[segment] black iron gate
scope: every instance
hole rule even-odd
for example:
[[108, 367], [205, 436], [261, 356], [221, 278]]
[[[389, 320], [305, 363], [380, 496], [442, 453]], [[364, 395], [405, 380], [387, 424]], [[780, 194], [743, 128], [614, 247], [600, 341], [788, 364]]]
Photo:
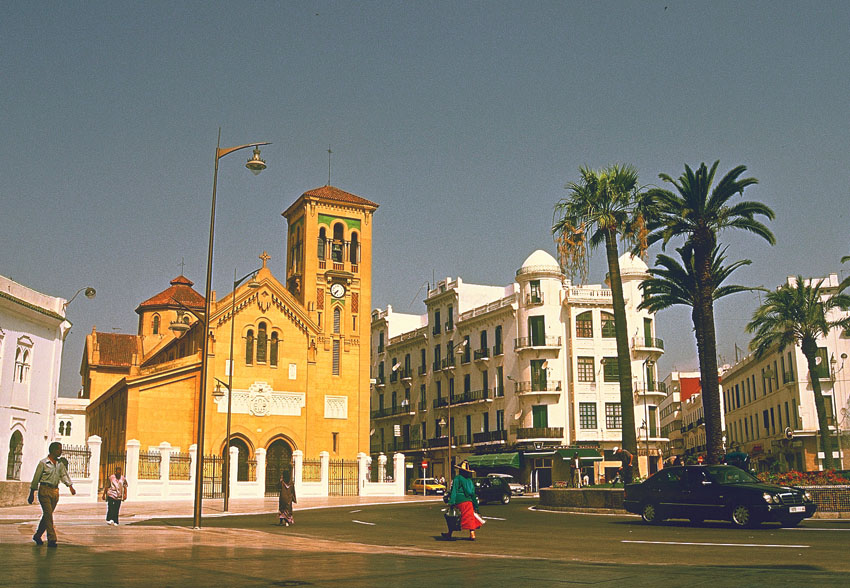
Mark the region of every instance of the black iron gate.
[[280, 492], [279, 482], [282, 474], [288, 482], [292, 483], [292, 471], [293, 467], [292, 458], [292, 449], [290, 445], [281, 440], [277, 440], [269, 446], [266, 456], [265, 496], [270, 497], [279, 496]]
[[202, 493], [204, 498], [223, 498], [223, 457], [214, 455], [208, 455], [203, 457], [203, 476]]
[[334, 496], [355, 496], [359, 494], [358, 487], [358, 464], [356, 460], [330, 460], [329, 465], [329, 495]]

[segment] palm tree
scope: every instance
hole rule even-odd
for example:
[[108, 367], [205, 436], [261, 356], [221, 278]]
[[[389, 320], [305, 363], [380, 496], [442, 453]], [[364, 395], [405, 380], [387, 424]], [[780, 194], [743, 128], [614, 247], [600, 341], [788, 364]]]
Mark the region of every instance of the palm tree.
[[566, 185], [570, 195], [556, 203], [552, 233], [556, 236], [561, 263], [573, 276], [578, 269], [582, 280], [586, 279], [589, 251], [604, 243], [608, 262], [608, 276], [612, 292], [622, 416], [622, 446], [636, 456], [637, 450], [631, 365], [624, 297], [618, 258], [617, 237], [645, 246], [642, 217], [634, 215], [638, 186], [638, 174], [633, 166], [616, 164], [597, 171], [584, 167], [580, 167], [581, 180]]
[[693, 296], [696, 339], [700, 363], [702, 395], [706, 425], [707, 463], [719, 463], [723, 454], [723, 445], [718, 370], [716, 355], [716, 338], [713, 309], [712, 268], [718, 233], [726, 228], [737, 228], [751, 232], [774, 244], [775, 238], [768, 228], [754, 217], [760, 215], [773, 220], [774, 212], [763, 203], [748, 201], [730, 204], [730, 199], [736, 194], [742, 194], [745, 187], [757, 183], [756, 178], [739, 178], [747, 169], [743, 165], [733, 168], [711, 189], [719, 162], [715, 161], [710, 171], [703, 162], [695, 173], [688, 165], [677, 181], [667, 174], [659, 174], [661, 179], [674, 185], [677, 193], [658, 188], [646, 192], [640, 204], [647, 220], [648, 244], [661, 241], [664, 247], [672, 238], [683, 236], [693, 249], [694, 289]]
[[775, 347], [779, 353], [786, 347], [799, 344], [807, 362], [817, 412], [822, 451], [824, 455], [824, 469], [834, 469], [832, 444], [825, 401], [821, 391], [818, 364], [818, 339], [826, 337], [833, 328], [850, 329], [850, 314], [836, 319], [830, 318], [834, 311], [845, 311], [850, 309], [850, 295], [843, 293], [844, 282], [830, 295], [822, 287], [822, 281], [806, 281], [798, 275], [793, 284], [787, 283], [768, 293], [763, 304], [756, 310], [745, 330], [755, 334], [749, 346], [760, 357]]

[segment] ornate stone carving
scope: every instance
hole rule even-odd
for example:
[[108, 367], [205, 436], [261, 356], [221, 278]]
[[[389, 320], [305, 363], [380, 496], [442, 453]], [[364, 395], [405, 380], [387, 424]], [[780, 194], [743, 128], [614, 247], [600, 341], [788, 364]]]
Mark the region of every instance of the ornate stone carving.
[[348, 398], [345, 396], [335, 396], [325, 395], [325, 419], [347, 419]]
[[[302, 410], [305, 406], [305, 393], [276, 391], [266, 382], [257, 381], [246, 390], [234, 389], [231, 407], [232, 414], [248, 414], [259, 417], [272, 416], [301, 416]], [[227, 391], [222, 397], [214, 399], [218, 407], [218, 413], [227, 413]]]

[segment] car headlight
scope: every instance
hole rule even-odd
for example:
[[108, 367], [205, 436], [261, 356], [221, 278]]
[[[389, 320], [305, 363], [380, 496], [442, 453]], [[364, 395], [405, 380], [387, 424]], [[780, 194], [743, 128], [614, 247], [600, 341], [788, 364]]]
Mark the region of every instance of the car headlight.
[[778, 496], [768, 493], [764, 493], [763, 496], [764, 501], [769, 504], [780, 502]]
[[813, 498], [812, 494], [808, 491], [804, 491], [803, 494], [804, 501], [809, 502], [813, 502]]

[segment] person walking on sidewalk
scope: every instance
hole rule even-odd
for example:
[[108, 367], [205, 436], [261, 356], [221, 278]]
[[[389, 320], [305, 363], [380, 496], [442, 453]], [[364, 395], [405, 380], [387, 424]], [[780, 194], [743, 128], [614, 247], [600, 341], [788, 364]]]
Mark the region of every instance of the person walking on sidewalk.
[[59, 491], [58, 486], [60, 481], [68, 486], [72, 495], [77, 494], [68, 473], [65, 460], [60, 460], [62, 452], [62, 445], [58, 442], [52, 442], [49, 446], [49, 455], [38, 462], [31, 484], [28, 500], [28, 504], [33, 504], [36, 491], [42, 511], [42, 516], [37, 529], [32, 538], [37, 545], [43, 545], [42, 536], [46, 530], [49, 547], [57, 547], [57, 539], [53, 519], [53, 513], [58, 503], [59, 497]]
[[[477, 512], [479, 507], [479, 503], [475, 493], [475, 488], [472, 478], [475, 472], [469, 468], [468, 460], [464, 460], [461, 464], [453, 466], [459, 470], [452, 483], [451, 493], [448, 502], [450, 506], [456, 506], [460, 511], [460, 528], [469, 530], [471, 542], [475, 540], [475, 532], [481, 525]], [[448, 532], [441, 534], [446, 539], [452, 540], [453, 528], [449, 526]]]
[[128, 484], [126, 479], [122, 474], [122, 467], [116, 466], [113, 474], [110, 476], [106, 486], [104, 487], [103, 498], [107, 503], [107, 508], [106, 523], [112, 525], [119, 525], [118, 519], [119, 512], [122, 501], [126, 500]]
[[294, 524], [293, 511], [293, 503], [297, 503], [294, 484], [291, 480], [287, 484], [286, 474], [282, 473], [280, 479], [279, 516], [279, 524], [287, 526]]

